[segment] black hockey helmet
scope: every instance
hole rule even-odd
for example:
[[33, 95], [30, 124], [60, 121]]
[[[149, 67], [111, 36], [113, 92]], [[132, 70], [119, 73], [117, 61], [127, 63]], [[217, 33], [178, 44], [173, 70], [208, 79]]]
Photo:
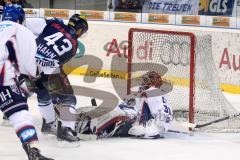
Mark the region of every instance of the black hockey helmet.
[[69, 20], [68, 25], [69, 26], [70, 26], [74, 28], [77, 33], [80, 29], [81, 32], [76, 34], [79, 36], [79, 37], [88, 31], [88, 23], [86, 17], [78, 14], [74, 14], [74, 16], [73, 14]]

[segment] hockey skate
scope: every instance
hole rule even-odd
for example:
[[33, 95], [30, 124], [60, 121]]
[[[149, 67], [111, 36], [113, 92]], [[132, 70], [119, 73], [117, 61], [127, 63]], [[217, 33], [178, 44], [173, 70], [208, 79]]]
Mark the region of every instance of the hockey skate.
[[136, 124], [131, 127], [128, 132], [128, 134], [139, 138], [147, 139], [151, 139], [164, 138], [163, 134], [165, 130], [163, 126], [158, 125], [156, 120], [155, 119], [151, 119], [147, 121], [145, 125], [143, 124]]
[[134, 125], [129, 129], [128, 134], [132, 136], [139, 137], [143, 137], [145, 134], [145, 127], [142, 125], [137, 124], [136, 126], [136, 124]]
[[43, 118], [42, 126], [41, 131], [43, 134], [48, 134], [57, 135], [57, 122], [55, 121], [48, 123], [45, 122], [47, 121]]
[[35, 147], [30, 147], [32, 146], [28, 143], [24, 144], [23, 143], [23, 147], [25, 151], [28, 156], [28, 160], [55, 160], [50, 158], [44, 157], [44, 156], [40, 154], [40, 150], [39, 149]]
[[62, 126], [61, 122], [58, 122], [57, 133], [57, 139], [60, 141], [75, 142], [79, 141], [80, 140], [77, 136], [77, 133], [71, 129], [72, 128]]

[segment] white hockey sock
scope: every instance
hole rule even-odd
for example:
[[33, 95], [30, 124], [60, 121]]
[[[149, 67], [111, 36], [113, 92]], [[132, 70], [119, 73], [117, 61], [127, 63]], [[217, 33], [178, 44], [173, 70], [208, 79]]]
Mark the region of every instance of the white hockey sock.
[[32, 117], [28, 111], [24, 110], [17, 112], [11, 115], [9, 118], [11, 125], [15, 128], [13, 129], [17, 130], [23, 126], [25, 126], [29, 125], [33, 126], [32, 119]]
[[55, 121], [56, 117], [55, 118], [55, 113], [54, 109], [53, 104], [51, 101], [49, 104], [44, 105], [40, 104], [42, 105], [39, 104], [39, 110], [41, 114], [41, 115], [46, 121], [46, 123], [49, 123]]

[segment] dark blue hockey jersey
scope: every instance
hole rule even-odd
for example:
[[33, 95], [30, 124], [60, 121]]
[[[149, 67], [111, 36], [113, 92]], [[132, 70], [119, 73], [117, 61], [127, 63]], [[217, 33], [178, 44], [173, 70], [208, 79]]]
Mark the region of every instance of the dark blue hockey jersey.
[[40, 71], [44, 72], [44, 74], [49, 74], [58, 73], [60, 67], [71, 59], [76, 53], [78, 46], [77, 40], [77, 36], [73, 28], [70, 27], [66, 25], [62, 22], [57, 20], [52, 20], [48, 22], [48, 23], [41, 34], [36, 40], [38, 49], [37, 50], [36, 59], [40, 69]]

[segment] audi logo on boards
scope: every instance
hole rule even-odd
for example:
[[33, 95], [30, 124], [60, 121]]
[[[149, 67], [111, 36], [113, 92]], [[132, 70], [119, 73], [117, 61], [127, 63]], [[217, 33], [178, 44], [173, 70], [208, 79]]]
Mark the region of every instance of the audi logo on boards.
[[186, 66], [190, 64], [190, 44], [186, 41], [178, 42], [164, 41], [166, 42], [162, 42], [160, 49], [160, 58], [162, 62], [166, 65], [172, 64], [177, 65], [179, 65]]

